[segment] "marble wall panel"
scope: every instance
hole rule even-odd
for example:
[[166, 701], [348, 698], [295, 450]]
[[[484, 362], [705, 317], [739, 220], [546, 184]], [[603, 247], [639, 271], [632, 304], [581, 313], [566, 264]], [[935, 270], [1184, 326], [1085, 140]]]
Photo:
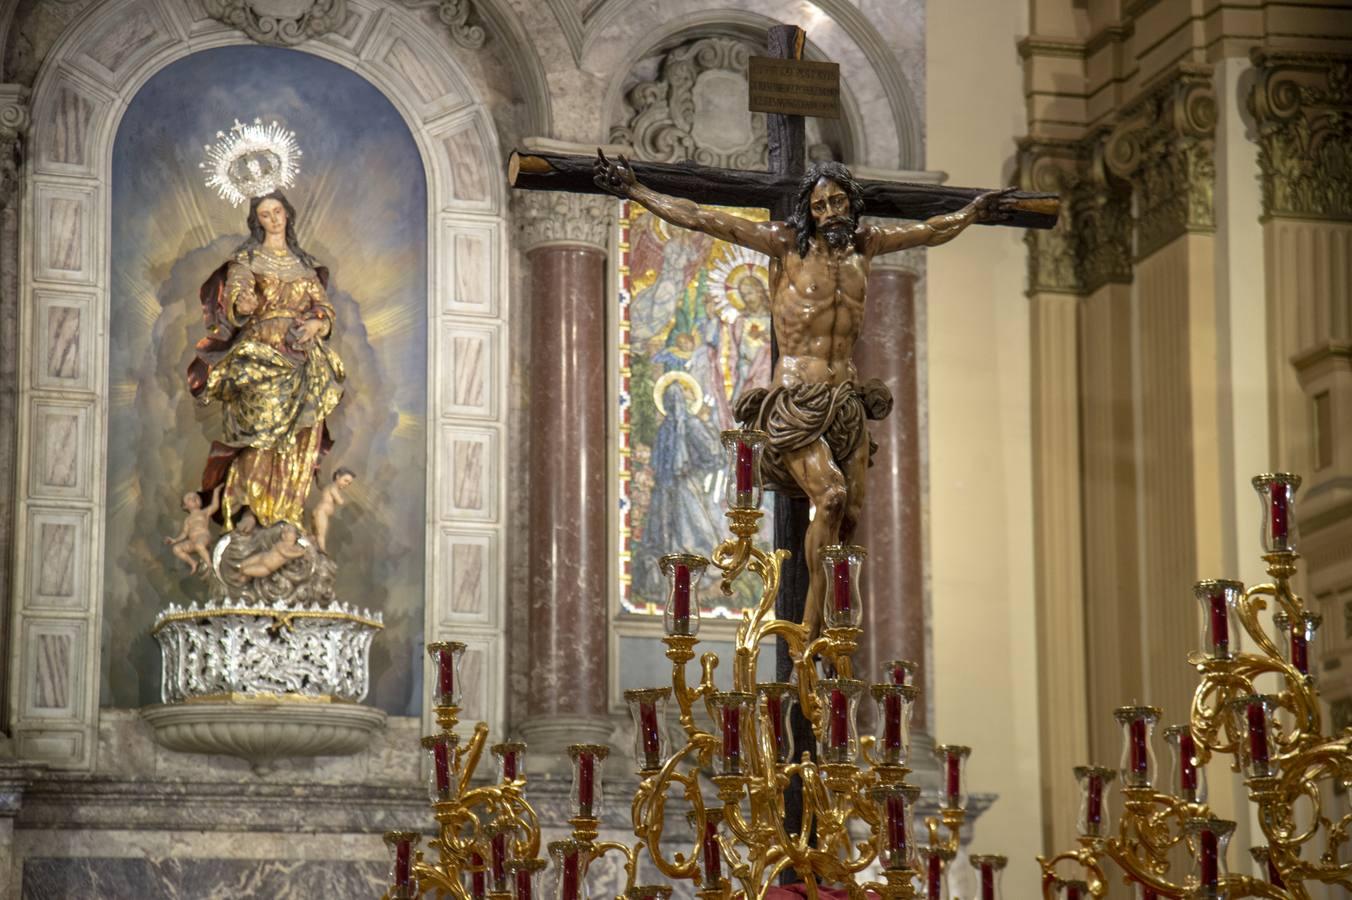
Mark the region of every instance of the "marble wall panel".
[[457, 199], [491, 207], [493, 200], [493, 186], [497, 168], [484, 156], [484, 148], [492, 145], [492, 141], [486, 139], [485, 125], [478, 114], [453, 127], [440, 137], [441, 146], [445, 155], [451, 177], [451, 191]]
[[438, 626], [452, 626], [466, 623], [491, 626], [497, 624], [501, 593], [500, 538], [496, 531], [477, 531], [443, 527], [440, 534], [438, 551], [443, 583], [449, 590], [449, 601], [441, 604], [438, 611]]
[[337, 899], [378, 897], [386, 886], [387, 863], [346, 859], [293, 861], [287, 860], [148, 858], [58, 858], [30, 857], [23, 862], [22, 900], [50, 900], [86, 897], [133, 897], [150, 900], [232, 900], [243, 897], [267, 897], [273, 900], [306, 900], [319, 897]]
[[88, 390], [92, 389], [94, 364], [91, 358], [95, 332], [91, 318], [92, 298], [87, 295], [36, 291], [34, 295], [35, 311], [32, 346], [34, 363], [32, 377], [34, 386], [42, 388]]
[[469, 326], [448, 321], [441, 329], [442, 340], [439, 369], [440, 410], [443, 416], [478, 418], [496, 418], [500, 407], [499, 398], [501, 380], [499, 372], [501, 325]]
[[394, 93], [415, 102], [417, 114], [424, 120], [444, 115], [466, 105], [467, 99], [461, 87], [462, 79], [452, 67], [448, 56], [435, 45], [391, 17], [386, 16], [378, 23], [363, 53], [383, 73], [393, 82]]
[[21, 716], [33, 719], [78, 719], [83, 713], [85, 704], [84, 689], [87, 654], [87, 623], [82, 619], [41, 619], [33, 617], [24, 621], [22, 653], [24, 659], [21, 701]]
[[99, 162], [93, 142], [97, 123], [106, 118], [108, 101], [102, 91], [74, 73], [65, 71], [59, 73], [57, 86], [52, 90], [42, 108], [35, 111], [33, 122], [42, 126], [33, 128], [35, 171], [42, 174], [63, 174], [92, 175]]
[[494, 316], [498, 314], [500, 237], [500, 226], [486, 222], [468, 222], [461, 219], [443, 219], [440, 225], [439, 238], [443, 251], [440, 257], [443, 263], [437, 272], [439, 312], [462, 315]]
[[90, 448], [90, 408], [87, 404], [71, 401], [33, 399], [30, 433], [30, 495], [36, 498], [91, 499]]
[[93, 189], [42, 182], [34, 184], [34, 204], [37, 232], [33, 248], [35, 276], [39, 279], [94, 285], [96, 279], [92, 262], [93, 250], [92, 238], [95, 209]]
[[30, 536], [29, 542], [28, 587], [23, 599], [24, 611], [54, 610], [84, 612], [90, 607], [91, 593], [88, 588], [87, 558], [90, 540], [90, 515], [89, 511], [54, 509], [29, 508], [27, 532]]
[[58, 764], [63, 762], [72, 763], [80, 763], [85, 757], [87, 734], [83, 728], [78, 729], [44, 728], [40, 730], [24, 730], [17, 733], [15, 739], [18, 757], [22, 759], [36, 759]]
[[492, 429], [468, 428], [443, 424], [437, 451], [440, 455], [441, 486], [440, 511], [442, 518], [460, 518], [495, 522], [498, 514], [499, 467], [498, 458], [499, 433]]
[[113, 87], [130, 72], [139, 67], [146, 59], [181, 39], [178, 29], [161, 8], [153, 4], [139, 4], [129, 8], [124, 15], [110, 27], [93, 31], [75, 52], [73, 64], [101, 82]]

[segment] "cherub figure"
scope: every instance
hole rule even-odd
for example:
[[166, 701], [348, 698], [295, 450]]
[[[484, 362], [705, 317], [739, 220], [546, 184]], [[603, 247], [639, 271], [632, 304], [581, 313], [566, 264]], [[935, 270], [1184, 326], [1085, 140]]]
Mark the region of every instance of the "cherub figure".
[[333, 474], [331, 484], [321, 491], [319, 500], [312, 513], [312, 527], [320, 551], [327, 554], [326, 539], [331, 517], [338, 507], [347, 503], [342, 493], [355, 479], [355, 473], [346, 468], [338, 468]]
[[211, 518], [219, 508], [222, 486], [218, 485], [212, 495], [211, 505], [203, 509], [201, 497], [197, 492], [188, 492], [183, 496], [182, 507], [187, 514], [179, 533], [172, 537], [165, 537], [164, 543], [170, 546], [174, 555], [189, 565], [191, 574], [206, 573], [212, 568], [208, 547], [211, 538], [209, 524]]
[[243, 560], [239, 566], [239, 572], [249, 578], [263, 578], [275, 573], [289, 562], [305, 555], [305, 548], [299, 544], [299, 529], [288, 523], [282, 527], [280, 538], [272, 547], [254, 554]]

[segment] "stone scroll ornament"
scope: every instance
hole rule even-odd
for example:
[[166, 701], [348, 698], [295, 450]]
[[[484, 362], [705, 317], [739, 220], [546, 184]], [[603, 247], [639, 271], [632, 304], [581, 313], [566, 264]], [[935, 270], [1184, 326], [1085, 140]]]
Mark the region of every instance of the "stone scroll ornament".
[[[199, 489], [183, 495], [184, 523], [178, 534], [164, 538], [175, 557], [206, 581], [204, 603], [170, 604], [152, 629], [162, 649], [164, 702], [196, 698], [296, 695], [358, 701], [367, 693], [369, 643], [383, 623], [380, 615], [337, 602], [337, 565], [325, 550], [330, 523], [356, 475], [339, 468], [308, 517], [314, 532], [306, 531], [306, 509], [321, 462], [333, 443], [325, 422], [342, 401], [346, 368], [327, 342], [337, 323], [327, 295], [327, 270], [297, 243], [295, 211], [283, 192], [297, 179], [302, 154], [294, 133], [279, 122], [256, 120], [218, 133], [200, 165], [206, 185], [234, 207], [248, 206], [248, 237], [207, 280], [200, 293], [206, 330], [188, 370], [188, 388], [201, 404], [221, 408], [222, 437], [211, 444]], [[212, 520], [225, 532], [212, 542]]]

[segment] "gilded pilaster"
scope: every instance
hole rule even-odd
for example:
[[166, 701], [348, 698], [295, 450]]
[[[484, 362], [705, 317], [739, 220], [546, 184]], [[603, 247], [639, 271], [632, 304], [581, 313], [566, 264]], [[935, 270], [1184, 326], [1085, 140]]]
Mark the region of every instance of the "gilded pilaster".
[[1352, 706], [1352, 643], [1347, 625], [1352, 611], [1352, 572], [1346, 562], [1346, 547], [1352, 533], [1352, 407], [1352, 291], [1348, 281], [1352, 263], [1352, 56], [1343, 54], [1255, 51], [1252, 55], [1256, 76], [1248, 102], [1256, 124], [1262, 191], [1269, 354], [1269, 407], [1272, 424], [1274, 465], [1305, 476], [1301, 514], [1302, 550], [1308, 560], [1309, 593], [1320, 599], [1327, 626], [1320, 634], [1327, 669], [1321, 676], [1321, 688], [1336, 710]]

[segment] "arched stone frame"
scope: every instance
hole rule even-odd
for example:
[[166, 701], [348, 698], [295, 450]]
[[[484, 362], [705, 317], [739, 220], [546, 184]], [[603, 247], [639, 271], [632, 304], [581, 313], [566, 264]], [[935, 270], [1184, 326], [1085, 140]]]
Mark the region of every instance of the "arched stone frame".
[[[21, 228], [28, 251], [20, 259], [20, 409], [8, 723], [18, 757], [69, 768], [92, 768], [99, 712], [99, 645], [102, 623], [104, 460], [108, 414], [107, 327], [109, 316], [111, 161], [119, 121], [131, 98], [152, 75], [176, 60], [204, 49], [248, 42], [244, 36], [186, 5], [165, 0], [110, 0], [90, 10], [55, 43], [35, 84]], [[470, 645], [466, 674], [477, 682], [467, 698], [468, 711], [502, 727], [503, 654], [504, 495], [508, 298], [505, 185], [496, 173], [501, 154], [492, 120], [445, 33], [428, 29], [415, 13], [365, 0], [349, 0], [350, 16], [342, 29], [296, 48], [343, 65], [376, 86], [404, 117], [425, 164], [428, 199], [428, 457], [424, 632], [428, 640], [454, 635]], [[63, 321], [78, 365], [53, 367], [52, 322]]]

